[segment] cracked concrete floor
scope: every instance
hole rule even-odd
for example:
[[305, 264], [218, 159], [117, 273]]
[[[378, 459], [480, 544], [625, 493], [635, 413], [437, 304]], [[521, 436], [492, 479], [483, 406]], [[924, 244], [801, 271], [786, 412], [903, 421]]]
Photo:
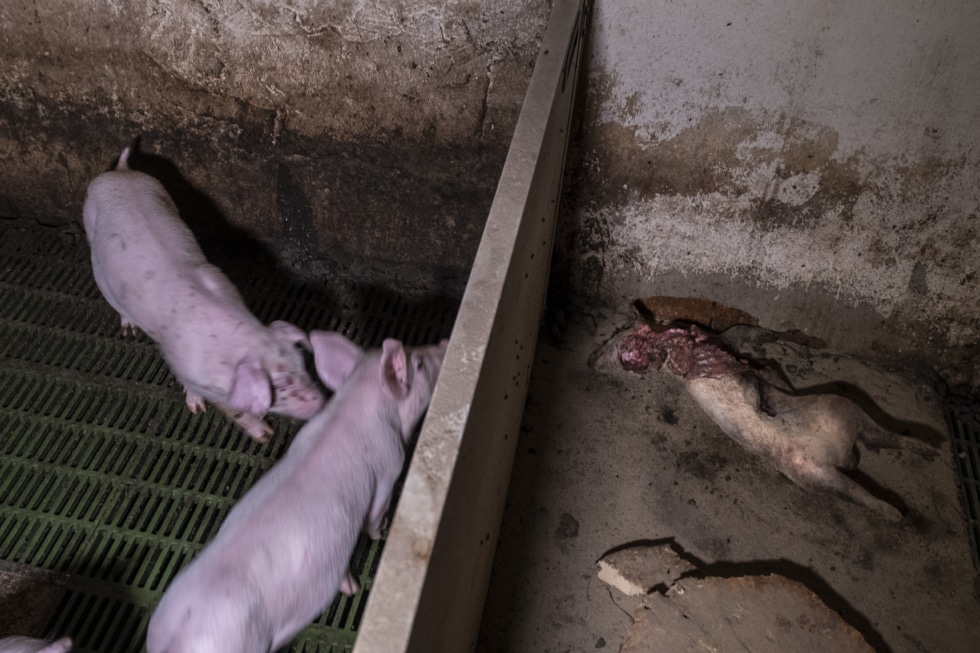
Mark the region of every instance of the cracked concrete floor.
[[570, 325], [559, 344], [539, 343], [478, 645], [482, 653], [501, 651], [555, 652], [620, 649], [632, 622], [632, 603], [596, 577], [596, 561], [607, 552], [628, 543], [670, 542], [706, 575], [735, 576], [778, 573], [803, 583], [861, 633], [875, 651], [970, 652], [980, 650], [980, 625], [973, 567], [939, 397], [925, 377], [908, 370], [892, 371], [869, 362], [780, 340], [741, 353], [776, 360], [797, 389], [843, 383], [863, 396], [874, 416], [935, 445], [932, 456], [905, 450], [860, 451], [859, 480], [874, 491], [905, 506], [908, 514], [900, 524], [889, 523], [870, 511], [827, 494], [806, 493], [728, 438], [706, 417], [673, 377], [652, 371], [643, 377], [620, 370], [607, 354], [590, 367], [588, 358], [633, 318], [593, 312]]

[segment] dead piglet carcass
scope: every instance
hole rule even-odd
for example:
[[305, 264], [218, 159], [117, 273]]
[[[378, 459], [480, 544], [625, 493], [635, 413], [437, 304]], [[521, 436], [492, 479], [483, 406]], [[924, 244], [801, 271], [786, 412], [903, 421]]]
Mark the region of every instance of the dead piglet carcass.
[[794, 395], [783, 391], [766, 381], [744, 361], [739, 360], [724, 350], [709, 336], [694, 326], [688, 329], [673, 328], [659, 334], [643, 324], [619, 346], [620, 363], [628, 370], [643, 372], [649, 368], [666, 369], [679, 378], [698, 404], [722, 430], [747, 450], [763, 457], [800, 487], [831, 492], [869, 508], [892, 521], [899, 521], [903, 514], [894, 506], [871, 495], [867, 490], [841, 471], [854, 469], [857, 461], [853, 445], [859, 440], [870, 448], [901, 447], [901, 437], [884, 429], [874, 422], [852, 401], [837, 395]]
[[299, 431], [284, 457], [237, 503], [207, 547], [169, 586], [149, 622], [147, 645], [148, 653], [203, 651], [236, 653], [273, 651], [285, 645], [332, 601], [338, 590], [351, 595], [358, 588], [347, 568], [361, 530], [378, 539], [393, 486], [402, 470], [407, 441], [428, 404], [446, 349], [446, 344], [407, 351], [397, 340], [386, 340], [381, 350], [365, 352], [338, 333], [314, 332], [310, 335], [319, 372], [326, 386], [337, 390], [328, 405]]
[[189, 229], [180, 219], [174, 203], [156, 178], [127, 168], [128, 149], [123, 151], [116, 169], [98, 176], [89, 186], [83, 209], [84, 225], [91, 248], [94, 277], [107, 302], [120, 314], [123, 333], [140, 328], [157, 342], [169, 366], [186, 391], [186, 403], [192, 412], [205, 408], [205, 399], [219, 407], [254, 438], [261, 441], [272, 431], [262, 419], [267, 411], [307, 420], [322, 407], [325, 398], [306, 372], [303, 355], [296, 346], [311, 347], [304, 331], [281, 320], [265, 327], [246, 307], [236, 288], [218, 268], [208, 263]]

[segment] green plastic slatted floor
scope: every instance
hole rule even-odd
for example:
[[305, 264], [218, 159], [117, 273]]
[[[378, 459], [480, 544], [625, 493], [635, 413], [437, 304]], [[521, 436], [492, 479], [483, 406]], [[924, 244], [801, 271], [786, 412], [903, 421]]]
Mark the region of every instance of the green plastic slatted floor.
[[[49, 636], [72, 635], [78, 651], [143, 651], [148, 618], [171, 578], [205, 545], [235, 501], [277, 460], [301, 424], [285, 418], [270, 417], [275, 433], [268, 444], [256, 444], [214, 408], [193, 416], [183, 403], [183, 394], [152, 342], [144, 336], [122, 337], [117, 315], [102, 298], [92, 277], [84, 235], [67, 230], [0, 219], [0, 559], [71, 574], [67, 593], [49, 623]], [[431, 343], [449, 335], [457, 306], [443, 300], [412, 306], [389, 292], [345, 293], [344, 297], [360, 297], [337, 305], [322, 288], [294, 284], [259, 264], [236, 267], [234, 259], [214, 261], [225, 267], [260, 320], [286, 319], [304, 328], [340, 330], [363, 346], [378, 346], [384, 337], [397, 337], [410, 345]], [[292, 651], [341, 652], [351, 648], [383, 546], [362, 536], [350, 566], [363, 588], [356, 597], [341, 596], [293, 642]]]

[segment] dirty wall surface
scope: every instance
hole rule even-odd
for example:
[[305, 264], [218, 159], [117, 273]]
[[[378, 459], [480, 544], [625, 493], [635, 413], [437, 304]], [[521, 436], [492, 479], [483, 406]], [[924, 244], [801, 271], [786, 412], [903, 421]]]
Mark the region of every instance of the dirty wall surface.
[[126, 3], [53, 1], [3, 3], [0, 13], [0, 176], [0, 215], [62, 221], [79, 219], [86, 184], [138, 136], [146, 156], [133, 164], [161, 174], [195, 231], [234, 228], [287, 251], [294, 263], [321, 257], [411, 265], [436, 263], [447, 276], [464, 277], [477, 246], [550, 7], [548, 3], [506, 0], [489, 4], [408, 0], [392, 2], [267, 2], [260, 0], [141, 0]]
[[572, 289], [620, 304], [630, 298], [654, 295], [703, 296], [750, 312], [774, 329], [798, 328], [843, 347], [899, 354], [942, 351], [955, 366], [977, 376], [980, 280], [976, 255], [980, 247], [980, 129], [980, 52], [972, 44], [980, 25], [980, 6], [963, 0], [938, 6], [916, 0], [859, 3], [754, 1], [683, 3], [628, 0], [596, 3], [579, 144], [557, 260]]

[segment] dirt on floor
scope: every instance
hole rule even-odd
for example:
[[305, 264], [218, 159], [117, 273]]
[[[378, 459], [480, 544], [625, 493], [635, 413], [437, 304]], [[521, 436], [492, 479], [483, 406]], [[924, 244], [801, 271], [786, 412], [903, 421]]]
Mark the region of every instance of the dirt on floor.
[[0, 638], [15, 636], [30, 637], [42, 637], [46, 635], [44, 628], [64, 594], [68, 578], [65, 574], [0, 560]]
[[[906, 366], [885, 365], [782, 338], [758, 328], [741, 327], [729, 334], [728, 344], [744, 357], [775, 364], [798, 391], [810, 389], [841, 394], [860, 404], [876, 422], [912, 437], [907, 448], [874, 452], [859, 445], [859, 471], [852, 476], [873, 493], [901, 508], [906, 515], [898, 524], [831, 494], [806, 492], [731, 440], [702, 411], [673, 375], [653, 371], [640, 375], [622, 370], [608, 346], [618, 331], [635, 323], [634, 315], [594, 312], [569, 325], [559, 343], [539, 343], [477, 650], [481, 651], [558, 652], [606, 649], [619, 652], [633, 624], [639, 602], [598, 578], [598, 561], [610, 552], [636, 545], [667, 545], [695, 569], [686, 573], [688, 579], [760, 577], [776, 574], [803, 585], [878, 652], [972, 652], [980, 649], [977, 584], [941, 401], [934, 378]], [[646, 641], [644, 650], [682, 651], [666, 641]], [[678, 589], [666, 582], [650, 590], [667, 598]], [[716, 613], [717, 624], [730, 623], [731, 614]], [[698, 614], [710, 631], [712, 617]], [[631, 641], [654, 634], [630, 634]]]

